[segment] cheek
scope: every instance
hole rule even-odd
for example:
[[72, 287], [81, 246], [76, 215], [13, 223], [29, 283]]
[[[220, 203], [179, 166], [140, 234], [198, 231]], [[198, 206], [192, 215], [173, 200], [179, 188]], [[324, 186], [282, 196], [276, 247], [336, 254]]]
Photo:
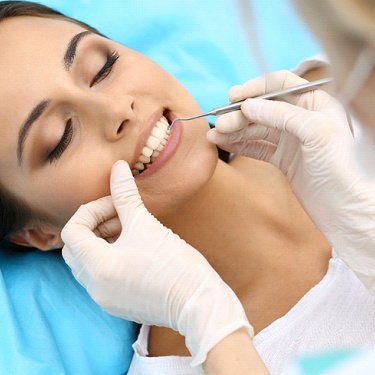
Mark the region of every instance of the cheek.
[[111, 165], [105, 166], [103, 164], [102, 168], [95, 168], [91, 167], [83, 168], [79, 168], [72, 170], [67, 174], [60, 174], [58, 178], [53, 179], [57, 183], [46, 185], [43, 190], [46, 192], [43, 199], [39, 203], [39, 208], [60, 225], [64, 225], [76, 211], [80, 205], [84, 204], [110, 194], [109, 180], [110, 176]]

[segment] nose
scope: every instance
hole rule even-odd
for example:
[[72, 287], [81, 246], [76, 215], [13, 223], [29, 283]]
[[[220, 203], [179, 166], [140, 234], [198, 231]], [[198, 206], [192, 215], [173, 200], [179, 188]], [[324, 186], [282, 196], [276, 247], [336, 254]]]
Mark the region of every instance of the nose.
[[80, 122], [91, 131], [95, 129], [96, 130], [103, 133], [107, 140], [111, 141], [115, 141], [123, 136], [127, 126], [135, 119], [134, 110], [134, 100], [132, 96], [126, 95], [117, 96], [100, 93], [91, 93], [85, 100], [82, 106], [81, 117]]

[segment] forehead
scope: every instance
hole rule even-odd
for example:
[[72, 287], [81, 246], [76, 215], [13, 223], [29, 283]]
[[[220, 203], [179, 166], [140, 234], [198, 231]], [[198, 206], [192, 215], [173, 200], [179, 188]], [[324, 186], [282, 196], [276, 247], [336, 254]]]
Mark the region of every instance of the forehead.
[[66, 41], [65, 40], [68, 36], [83, 30], [80, 26], [71, 22], [59, 19], [23, 16], [21, 17], [14, 17], [0, 21], [0, 41], [2, 49], [1, 60], [14, 57], [18, 52], [23, 51], [31, 53], [37, 51], [40, 53], [45, 53], [52, 50], [58, 51]]
[[36, 73], [36, 67], [40, 66], [42, 63], [47, 64], [52, 59], [52, 63], [59, 55], [61, 60], [69, 38], [84, 29], [77, 25], [67, 21], [34, 17], [13, 17], [0, 22], [0, 44], [2, 48], [0, 59], [0, 73], [2, 79], [16, 79], [18, 75], [22, 73], [29, 74]]

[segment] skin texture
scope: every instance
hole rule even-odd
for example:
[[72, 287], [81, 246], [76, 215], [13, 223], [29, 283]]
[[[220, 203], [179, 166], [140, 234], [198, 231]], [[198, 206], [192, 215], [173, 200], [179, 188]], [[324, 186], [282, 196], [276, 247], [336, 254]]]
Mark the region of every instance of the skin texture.
[[250, 338], [244, 330], [238, 330], [224, 339], [209, 352], [206, 361], [203, 366], [206, 375], [218, 375], [222, 374], [229, 375], [241, 374], [254, 375], [265, 375], [269, 373], [253, 346]]
[[[109, 40], [93, 35], [85, 36], [79, 44], [74, 63], [67, 72], [62, 59], [71, 38], [84, 30], [78, 26], [64, 21], [24, 17], [5, 21], [0, 24], [0, 41], [4, 51], [0, 60], [0, 90], [7, 93], [0, 104], [1, 123], [0, 138], [1, 182], [38, 213], [35, 220], [13, 237], [15, 241], [46, 249], [61, 246], [59, 231], [81, 204], [109, 194], [109, 176], [112, 165], [120, 158], [133, 165], [137, 158], [137, 146], [147, 139], [148, 121], [166, 110], [181, 118], [201, 112], [198, 105], [179, 83], [149, 59]], [[192, 122], [179, 124], [174, 127], [182, 133], [175, 151], [165, 163], [148, 175], [137, 177], [136, 182], [146, 206], [158, 219], [202, 253], [241, 300], [256, 333], [291, 309], [301, 297], [325, 275], [330, 257], [330, 246], [308, 218], [292, 193], [284, 176], [276, 168], [262, 162], [240, 157], [234, 158], [229, 165], [217, 160], [217, 149], [206, 141], [207, 122], [203, 119]], [[150, 338], [150, 354], [155, 356], [173, 354], [188, 355], [183, 338], [170, 329], [152, 328]], [[19, 129], [32, 109], [43, 100], [50, 100], [48, 110], [32, 125], [24, 145], [22, 163], [18, 162], [16, 149]], [[49, 163], [47, 156], [60, 140], [70, 117], [74, 128], [72, 140], [59, 159]], [[121, 55], [110, 74], [95, 86], [90, 84], [114, 49]]]

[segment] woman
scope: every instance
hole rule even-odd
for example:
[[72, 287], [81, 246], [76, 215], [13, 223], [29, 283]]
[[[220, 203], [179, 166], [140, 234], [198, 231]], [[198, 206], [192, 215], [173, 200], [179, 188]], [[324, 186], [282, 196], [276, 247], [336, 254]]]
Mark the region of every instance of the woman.
[[[101, 305], [119, 316], [128, 317], [127, 306], [136, 301], [140, 307], [135, 318], [145, 323], [162, 324], [186, 334], [187, 344], [200, 342], [193, 329], [180, 330], [185, 304], [169, 320], [155, 315], [153, 310], [141, 309], [150, 302], [133, 293], [130, 300], [110, 298], [124, 287], [117, 277], [115, 286], [109, 276], [118, 277], [122, 269], [123, 277], [144, 265], [137, 253], [145, 257], [144, 242], [157, 239], [147, 251], [149, 274], [155, 269], [158, 279], [153, 278], [156, 289], [164, 271], [176, 280], [176, 286], [189, 288], [189, 282], [178, 284], [180, 276], [205, 275], [207, 269], [214, 286], [206, 290], [225, 292], [224, 302], [213, 310], [224, 315], [225, 301], [230, 301], [227, 311], [242, 314], [237, 310], [237, 296], [256, 333], [261, 332], [259, 349], [271, 371], [279, 371], [291, 354], [286, 343], [287, 338], [293, 353], [316, 349], [322, 346], [353, 345], [373, 340], [373, 321], [365, 311], [374, 309], [372, 300], [338, 259], [331, 259], [331, 249], [296, 201], [282, 175], [272, 167], [250, 159], [235, 158], [228, 164], [218, 161], [216, 148], [205, 139], [208, 125], [204, 119], [193, 124], [176, 124], [169, 136], [162, 125], [176, 116], [189, 116], [201, 110], [183, 87], [153, 62], [138, 53], [100, 36], [87, 27], [55, 14], [22, 17], [18, 15], [0, 21], [0, 38], [4, 51], [0, 62], [1, 90], [7, 94], [1, 104], [1, 182], [4, 205], [12, 202], [16, 220], [3, 231], [14, 243], [35, 246], [43, 250], [61, 247], [60, 231], [80, 205], [108, 195], [110, 191], [109, 179], [112, 166], [117, 160], [124, 160], [132, 167], [136, 183], [121, 163], [114, 168], [111, 197], [94, 203], [100, 209], [91, 211], [100, 225], [91, 227], [108, 239], [94, 238], [102, 249], [117, 249], [110, 256], [104, 251], [82, 251], [82, 247], [95, 242], [84, 232], [74, 233], [74, 222], [64, 230], [67, 243], [64, 254], [75, 275]], [[152, 356], [188, 354], [183, 338], [170, 329], [153, 327], [150, 332], [149, 351]], [[314, 309], [306, 313], [306, 305], [322, 310], [327, 302], [325, 292], [341, 287], [361, 306], [360, 317], [343, 310], [344, 298], [318, 320]], [[163, 271], [151, 249], [169, 247], [171, 241], [173, 247], [163, 252], [183, 274], [176, 274], [168, 263]], [[131, 264], [123, 262], [122, 246], [124, 238], [133, 241]], [[271, 349], [267, 342], [276, 332], [283, 337], [284, 352]], [[305, 331], [280, 332], [296, 323], [301, 315], [310, 322]], [[209, 263], [154, 219], [148, 212], [201, 252]], [[189, 311], [188, 318], [208, 312], [203, 309], [192, 314], [205, 300], [200, 298]], [[200, 360], [209, 352], [206, 372], [217, 373], [210, 366], [210, 357], [216, 350], [211, 343]], [[231, 332], [249, 328], [246, 319], [239, 318], [240, 323]], [[113, 200], [121, 217], [121, 235], [111, 201]], [[109, 287], [98, 292], [96, 277]], [[356, 335], [344, 335], [338, 328], [356, 330]], [[84, 207], [74, 219], [87, 220]], [[194, 258], [190, 268], [185, 267], [184, 260]], [[135, 365], [139, 367], [142, 353], [138, 351]], [[216, 271], [231, 289], [227, 292]], [[181, 291], [170, 289], [170, 295], [179, 296]], [[188, 360], [182, 360], [185, 371], [189, 371]], [[184, 247], [177, 258], [172, 251]], [[145, 325], [141, 339], [149, 334]], [[165, 139], [157, 147], [155, 138]], [[337, 334], [325, 331], [327, 326]], [[138, 196], [138, 189], [145, 207]], [[150, 235], [144, 236], [151, 227]]]

